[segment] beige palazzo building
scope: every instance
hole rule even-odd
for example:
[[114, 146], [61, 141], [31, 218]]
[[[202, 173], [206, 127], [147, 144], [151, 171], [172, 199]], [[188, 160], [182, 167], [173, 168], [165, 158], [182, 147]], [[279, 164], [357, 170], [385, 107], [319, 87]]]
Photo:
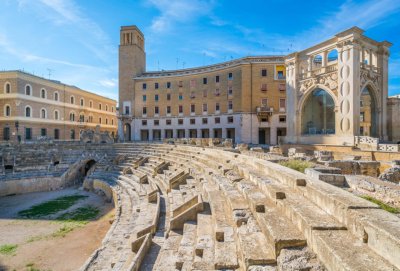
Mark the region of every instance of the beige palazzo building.
[[101, 131], [108, 131], [112, 136], [116, 136], [117, 128], [116, 101], [54, 80], [50, 80], [20, 71], [5, 71], [0, 73], [0, 107], [2, 111], [0, 115], [0, 140], [5, 141], [17, 141], [19, 137], [20, 141], [32, 141], [44, 138], [49, 138], [55, 140], [79, 140], [80, 130], [92, 129], [93, 130], [99, 125]]

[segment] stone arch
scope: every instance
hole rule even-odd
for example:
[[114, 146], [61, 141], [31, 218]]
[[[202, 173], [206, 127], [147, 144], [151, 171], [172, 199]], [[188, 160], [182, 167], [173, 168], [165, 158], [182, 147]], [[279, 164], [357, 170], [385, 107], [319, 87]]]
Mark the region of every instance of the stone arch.
[[333, 98], [335, 105], [335, 110], [338, 108], [339, 102], [337, 97], [335, 93], [327, 87], [321, 84], [316, 84], [307, 89], [304, 93], [299, 100], [297, 107], [297, 111], [300, 112], [303, 107], [303, 105], [308, 96], [312, 93], [312, 91], [319, 88], [320, 89], [324, 90], [329, 93], [332, 98]]
[[329, 63], [334, 62], [338, 60], [338, 50], [335, 48], [331, 50], [327, 53], [327, 63]]
[[330, 91], [325, 88], [318, 87], [314, 87], [303, 97], [301, 104], [299, 108], [299, 118], [300, 124], [301, 134], [308, 135], [317, 135], [336, 134], [336, 109], [337, 103], [335, 100], [335, 95]]
[[131, 125], [129, 123], [125, 123], [124, 126], [123, 131], [124, 137], [124, 141], [130, 141], [132, 140], [131, 133]]
[[381, 133], [381, 123], [380, 119], [381, 117], [380, 96], [378, 95], [378, 91], [375, 85], [372, 81], [368, 81], [363, 84], [360, 90], [359, 94], [360, 108], [360, 116], [359, 129], [358, 134], [362, 136], [380, 137]]

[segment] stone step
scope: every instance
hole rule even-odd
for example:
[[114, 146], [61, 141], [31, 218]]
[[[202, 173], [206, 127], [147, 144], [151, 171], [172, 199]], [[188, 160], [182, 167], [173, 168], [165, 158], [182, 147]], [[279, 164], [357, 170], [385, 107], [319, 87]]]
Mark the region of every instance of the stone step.
[[186, 268], [183, 268], [184, 264], [188, 265], [189, 264], [191, 266], [194, 260], [195, 246], [197, 231], [197, 223], [194, 221], [188, 221], [184, 223], [183, 230], [183, 234], [179, 247], [176, 262], [176, 267], [179, 271]]
[[197, 239], [195, 245], [195, 254], [194, 260], [192, 265], [192, 269], [197, 270], [214, 270], [214, 252], [215, 250], [214, 245], [215, 241], [213, 237], [213, 230], [212, 217], [209, 209], [205, 212], [197, 214]]
[[315, 230], [313, 233], [313, 240], [310, 245], [314, 251], [318, 252], [318, 258], [324, 263], [325, 267], [329, 270], [373, 271], [377, 270], [384, 271], [389, 271], [398, 270], [398, 269], [376, 254], [365, 244], [360, 241], [355, 239], [348, 231], [328, 230]]

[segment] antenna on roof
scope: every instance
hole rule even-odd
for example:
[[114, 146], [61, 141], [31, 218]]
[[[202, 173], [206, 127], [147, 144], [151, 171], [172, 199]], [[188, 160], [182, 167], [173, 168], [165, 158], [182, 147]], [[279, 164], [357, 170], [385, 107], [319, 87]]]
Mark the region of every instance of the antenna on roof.
[[176, 58], [176, 69], [178, 69], [179, 62], [179, 58]]
[[50, 80], [51, 79], [52, 71], [55, 71], [53, 69], [47, 68], [48, 72], [48, 79]]

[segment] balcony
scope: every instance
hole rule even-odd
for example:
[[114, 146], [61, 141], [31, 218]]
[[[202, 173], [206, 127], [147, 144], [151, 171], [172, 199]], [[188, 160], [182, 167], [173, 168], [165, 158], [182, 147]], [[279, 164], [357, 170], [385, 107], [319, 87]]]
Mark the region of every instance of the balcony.
[[257, 117], [259, 118], [263, 118], [267, 117], [272, 116], [274, 112], [274, 108], [272, 107], [264, 106], [260, 106], [262, 107], [256, 107]]

